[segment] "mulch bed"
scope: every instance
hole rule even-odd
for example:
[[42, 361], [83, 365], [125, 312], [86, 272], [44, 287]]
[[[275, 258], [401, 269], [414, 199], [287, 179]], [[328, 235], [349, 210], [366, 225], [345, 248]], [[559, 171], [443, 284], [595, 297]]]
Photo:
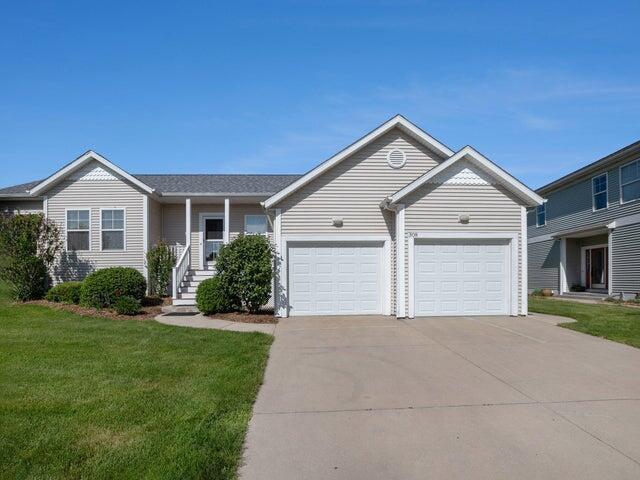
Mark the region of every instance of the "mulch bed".
[[162, 306], [171, 304], [171, 298], [163, 299], [145, 299], [142, 303], [141, 313], [133, 316], [121, 315], [110, 309], [99, 309], [71, 304], [52, 302], [45, 300], [38, 300], [23, 302], [26, 304], [40, 305], [59, 310], [63, 310], [85, 316], [98, 317], [122, 320], [128, 320], [132, 319], [141, 320], [153, 319], [156, 316], [162, 313]]
[[262, 310], [255, 314], [244, 312], [239, 312], [219, 313], [209, 316], [213, 318], [229, 321], [244, 323], [265, 324], [274, 324], [278, 323], [278, 318], [274, 316], [274, 310]]

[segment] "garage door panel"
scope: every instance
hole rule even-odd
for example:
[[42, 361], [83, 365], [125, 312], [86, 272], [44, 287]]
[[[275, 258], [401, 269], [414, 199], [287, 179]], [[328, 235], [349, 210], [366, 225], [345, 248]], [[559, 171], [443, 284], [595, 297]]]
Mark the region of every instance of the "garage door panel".
[[[314, 245], [306, 244], [302, 246], [293, 244], [289, 248], [289, 283], [291, 315], [326, 315], [377, 314], [382, 313], [382, 243], [356, 243], [352, 245], [336, 242], [319, 242]], [[302, 250], [306, 253], [302, 255], [297, 250]], [[298, 284], [305, 285], [298, 289]]]
[[415, 315], [454, 315], [507, 314], [509, 303], [509, 245], [504, 241], [473, 240], [467, 242], [459, 240], [450, 242], [416, 243], [414, 247], [415, 258], [414, 263], [414, 280], [415, 290], [414, 297]]

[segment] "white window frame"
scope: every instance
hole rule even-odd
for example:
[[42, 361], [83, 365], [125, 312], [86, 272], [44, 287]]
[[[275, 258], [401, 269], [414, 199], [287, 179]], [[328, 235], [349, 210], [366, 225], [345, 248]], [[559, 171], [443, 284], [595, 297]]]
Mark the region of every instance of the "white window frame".
[[[126, 232], [127, 222], [127, 212], [126, 207], [100, 207], [100, 251], [107, 252], [122, 252], [127, 251], [127, 242], [126, 240], [127, 236]], [[123, 210], [123, 229], [103, 229], [102, 225], [103, 213], [105, 211], [112, 211], [115, 210]], [[111, 249], [105, 250], [103, 247], [103, 242], [102, 233], [106, 231], [123, 231], [123, 249]]]
[[623, 195], [623, 187], [632, 183], [640, 182], [640, 178], [631, 182], [626, 182], [628, 183], [623, 184], [622, 179], [622, 169], [634, 163], [638, 163], [640, 169], [640, 158], [638, 158], [625, 164], [620, 166], [619, 168], [620, 200], [620, 205], [625, 204], [640, 200], [640, 197], [630, 200], [624, 202]]
[[[244, 233], [248, 235], [251, 234], [267, 235], [268, 233], [268, 229], [269, 223], [266, 215], [262, 214], [245, 214], [244, 217]], [[257, 216], [263, 217], [265, 222], [265, 232], [261, 233], [257, 232], [248, 232], [247, 229], [247, 218], [250, 217], [259, 217]]]
[[[538, 228], [546, 226], [546, 202], [543, 202], [542, 204], [535, 207], [535, 209], [536, 227]], [[540, 208], [544, 208], [544, 223], [542, 224], [539, 223], [539, 216], [538, 209]]]
[[[605, 210], [609, 208], [609, 204], [608, 189], [609, 183], [608, 172], [606, 172], [595, 176], [591, 178], [592, 202], [592, 211], [595, 212], [602, 210]], [[600, 178], [604, 176], [605, 177], [606, 183], [606, 188], [603, 192], [599, 192], [596, 194], [600, 194], [604, 193], [606, 198], [606, 205], [602, 208], [597, 209], [596, 204], [595, 197], [596, 193], [594, 189], [594, 184], [595, 180]]]
[[[73, 208], [65, 208], [65, 224], [64, 222], [65, 230], [65, 251], [84, 252], [90, 252], [92, 248], [92, 212], [90, 207], [75, 207]], [[88, 231], [89, 235], [89, 250], [69, 250], [68, 245], [68, 232], [85, 232], [88, 230], [82, 229], [80, 230], [76, 229], [68, 230], [68, 211], [89, 211], [89, 227]]]

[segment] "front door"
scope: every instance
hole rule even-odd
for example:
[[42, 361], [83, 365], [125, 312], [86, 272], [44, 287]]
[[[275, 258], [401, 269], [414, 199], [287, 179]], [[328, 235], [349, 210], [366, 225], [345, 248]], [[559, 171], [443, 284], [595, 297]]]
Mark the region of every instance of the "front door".
[[608, 251], [608, 247], [597, 247], [593, 248], [587, 249], [586, 256], [587, 288], [598, 289], [608, 289], [608, 267], [607, 263]]
[[224, 220], [222, 217], [212, 216], [203, 218], [203, 247], [202, 251], [203, 259], [203, 264], [205, 268], [210, 268], [215, 262], [219, 250], [223, 243], [224, 227]]

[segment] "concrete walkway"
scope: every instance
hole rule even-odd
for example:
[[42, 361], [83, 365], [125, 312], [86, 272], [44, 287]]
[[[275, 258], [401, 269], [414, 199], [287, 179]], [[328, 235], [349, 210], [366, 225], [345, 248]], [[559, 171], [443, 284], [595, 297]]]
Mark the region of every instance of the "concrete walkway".
[[246, 480], [331, 479], [566, 479], [640, 479], [640, 350], [555, 326], [560, 318], [534, 314], [527, 318], [492, 317], [427, 318], [401, 322], [389, 317], [317, 317], [283, 319], [278, 325], [265, 378], [251, 419], [240, 477]]
[[275, 330], [276, 324], [260, 324], [235, 322], [211, 318], [198, 313], [186, 313], [174, 312], [176, 313], [163, 314], [156, 316], [154, 320], [168, 325], [197, 328], [224, 330], [242, 332], [260, 332], [269, 334], [273, 334]]

